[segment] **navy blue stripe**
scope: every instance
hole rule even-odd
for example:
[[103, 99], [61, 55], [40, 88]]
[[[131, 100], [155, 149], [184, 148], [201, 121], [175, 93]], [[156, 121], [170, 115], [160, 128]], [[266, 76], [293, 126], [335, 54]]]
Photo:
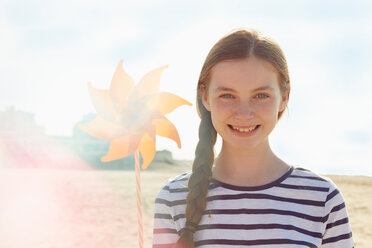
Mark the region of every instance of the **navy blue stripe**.
[[[203, 214], [204, 215], [229, 215], [250, 214], [273, 214], [287, 216], [292, 216], [311, 221], [316, 222], [324, 223], [326, 218], [329, 216], [323, 217], [308, 215], [306, 214], [293, 211], [286, 210], [270, 209], [212, 209], [210, 210], [205, 210]], [[185, 214], [178, 214], [180, 215], [175, 215], [173, 219], [176, 221], [180, 219], [185, 218]]]
[[340, 193], [338, 189], [334, 189], [327, 197], [326, 202], [327, 202], [337, 195], [338, 194]]
[[322, 238], [322, 233], [318, 232], [314, 232], [304, 229], [292, 225], [276, 224], [250, 224], [246, 225], [242, 224], [212, 224], [208, 225], [198, 225], [197, 230], [215, 229], [234, 230], [248, 230], [269, 229], [280, 229], [297, 231], [297, 232], [316, 238]]
[[298, 217], [302, 219], [304, 219], [316, 222], [323, 222], [324, 218], [325, 217], [313, 216], [293, 211], [286, 210], [270, 209], [220, 209], [216, 209], [214, 210], [208, 210], [204, 212], [207, 214], [229, 214], [227, 215], [234, 214], [274, 214], [281, 215]]
[[173, 183], [179, 181], [187, 181], [188, 179], [188, 177], [180, 178], [186, 175], [188, 173], [184, 173], [182, 174], [176, 178], [169, 182]]
[[340, 220], [336, 221], [332, 223], [327, 224], [326, 229], [330, 229], [336, 226], [342, 225], [343, 224], [347, 224], [349, 221], [347, 216], [346, 218], [344, 218]]
[[286, 244], [293, 244], [304, 245], [308, 247], [315, 247], [315, 245], [309, 242], [297, 240], [285, 239], [270, 239], [250, 240], [237, 240], [217, 239], [210, 239], [208, 240], [203, 240], [195, 242], [194, 241], [195, 246], [208, 245], [220, 245], [224, 244], [227, 245], [240, 245], [244, 246], [261, 245]]
[[[329, 190], [329, 188], [324, 187], [306, 186], [296, 185], [284, 184], [280, 184], [275, 187], [277, 187], [286, 188], [300, 190], [307, 190], [324, 192], [328, 192]], [[168, 191], [171, 193], [182, 193], [190, 191], [187, 189], [189, 188], [178, 188], [170, 189], [169, 186], [166, 186], [162, 189]], [[209, 190], [213, 189], [218, 187], [218, 184], [214, 183], [209, 186]]]
[[154, 216], [154, 218], [159, 219], [172, 219], [172, 216], [169, 214], [165, 214], [155, 213]]
[[188, 188], [177, 188], [175, 189], [170, 189], [169, 192], [172, 193], [187, 193], [188, 192]]
[[350, 233], [337, 236], [325, 239], [322, 242], [322, 244], [333, 243], [341, 240], [350, 239], [352, 237], [352, 233], [350, 231]]
[[160, 190], [169, 190], [169, 186], [167, 185], [166, 185]]
[[188, 188], [175, 188], [173, 189], [169, 189], [167, 190], [171, 193], [181, 193], [188, 192]]
[[176, 215], [173, 217], [173, 221], [177, 221], [181, 219], [185, 219], [185, 217], [186, 219], [185, 214], [178, 214], [180, 215]]
[[302, 199], [297, 199], [282, 197], [272, 195], [264, 194], [258, 194], [242, 193], [244, 194], [226, 195], [218, 195], [207, 197], [208, 201], [219, 200], [228, 200], [249, 199], [265, 199], [278, 201], [285, 202], [289, 202], [297, 204], [305, 205], [318, 206], [324, 206], [324, 202], [322, 201], [318, 201]]
[[342, 203], [336, 206], [331, 209], [330, 213], [338, 211], [344, 208], [345, 208], [345, 204], [343, 201]]
[[[175, 220], [173, 221], [179, 221], [177, 220], [185, 218], [185, 214], [177, 214], [179, 215], [175, 215], [173, 219]], [[203, 215], [205, 215], [204, 213]]]
[[308, 186], [294, 185], [284, 184], [280, 184], [276, 186], [279, 187], [292, 189], [301, 190], [310, 190], [315, 191], [328, 192], [329, 190], [329, 188], [323, 187]]
[[219, 187], [219, 185], [217, 183], [213, 182], [212, 181], [208, 188], [209, 190], [214, 189]]
[[[163, 186], [163, 190], [169, 191], [171, 193], [182, 193], [187, 192], [189, 191], [187, 187], [181, 188], [176, 188], [170, 189], [169, 186], [165, 186], [164, 188]], [[209, 188], [209, 190], [213, 189], [218, 187], [218, 185], [211, 183], [208, 188]]]
[[180, 205], [184, 205], [186, 202], [186, 200], [185, 200], [169, 201], [164, 199], [158, 198], [155, 201], [155, 203], [162, 204], [164, 204], [171, 207], [174, 206]]
[[299, 167], [295, 167], [295, 170], [303, 171], [310, 172], [310, 170], [303, 168]]
[[[207, 201], [222, 200], [229, 200], [250, 199], [265, 199], [278, 201], [285, 202], [289, 202], [297, 204], [315, 206], [324, 206], [324, 202], [322, 201], [318, 201], [302, 199], [295, 199], [264, 194], [256, 194], [242, 193], [244, 194], [228, 195], [218, 195], [207, 197]], [[157, 198], [154, 203], [160, 203], [165, 204], [168, 206], [174, 206], [179, 205], [186, 204], [186, 200], [185, 199], [181, 200], [171, 201], [164, 200], [166, 199]]]
[[230, 184], [223, 182], [220, 181], [214, 178], [212, 178], [212, 183], [224, 188], [237, 191], [255, 191], [267, 189], [275, 186], [279, 184], [289, 177], [288, 176], [293, 172], [293, 167], [290, 167], [288, 171], [283, 175], [279, 178], [274, 181], [267, 184], [262, 185], [258, 186], [239, 186]]
[[325, 223], [328, 219], [330, 214], [334, 212], [338, 211], [346, 207], [344, 202], [332, 208], [329, 214], [325, 217], [324, 221]]

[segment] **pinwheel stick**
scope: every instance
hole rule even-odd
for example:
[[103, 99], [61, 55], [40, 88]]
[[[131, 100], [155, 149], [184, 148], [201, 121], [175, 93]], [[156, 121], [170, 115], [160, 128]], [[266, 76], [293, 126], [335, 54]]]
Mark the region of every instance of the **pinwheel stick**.
[[140, 171], [139, 151], [137, 149], [135, 152], [135, 161], [136, 181], [136, 185], [137, 205], [137, 212], [138, 232], [138, 237], [139, 247], [142, 248], [143, 248], [143, 227], [142, 210], [141, 191]]

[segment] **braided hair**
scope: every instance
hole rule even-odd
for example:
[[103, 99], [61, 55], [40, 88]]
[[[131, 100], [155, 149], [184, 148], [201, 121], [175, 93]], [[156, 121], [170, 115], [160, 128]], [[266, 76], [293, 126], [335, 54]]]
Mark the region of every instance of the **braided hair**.
[[[281, 93], [286, 93], [289, 97], [290, 85], [289, 75], [286, 60], [282, 51], [277, 43], [253, 30], [239, 29], [227, 35], [218, 41], [212, 48], [206, 58], [199, 77], [197, 92], [197, 108], [198, 114], [201, 119], [199, 127], [199, 141], [196, 147], [192, 170], [188, 183], [188, 187], [189, 191], [186, 200], [186, 226], [181, 230], [180, 237], [174, 248], [194, 248], [194, 239], [193, 234], [197, 230], [197, 226], [206, 208], [208, 188], [212, 177], [212, 168], [214, 161], [214, 146], [216, 142], [217, 133], [211, 121], [211, 113], [203, 106], [201, 88], [207, 91], [212, 69], [218, 63], [226, 60], [243, 59], [252, 56], [257, 56], [271, 63], [278, 70]], [[278, 113], [278, 119], [282, 116], [284, 110]]]

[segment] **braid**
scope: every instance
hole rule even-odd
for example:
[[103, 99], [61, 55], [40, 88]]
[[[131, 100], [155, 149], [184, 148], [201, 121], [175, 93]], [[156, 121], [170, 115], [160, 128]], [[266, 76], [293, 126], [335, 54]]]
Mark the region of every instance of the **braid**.
[[206, 207], [206, 198], [208, 191], [209, 184], [212, 173], [211, 169], [214, 162], [214, 147], [216, 140], [217, 134], [212, 124], [210, 112], [205, 109], [202, 112], [201, 120], [199, 128], [199, 140], [195, 152], [195, 158], [193, 164], [192, 173], [190, 176], [188, 183], [189, 192], [186, 199], [186, 226], [181, 232], [180, 238], [175, 247], [178, 248], [194, 248], [193, 232], [195, 232], [197, 225], [200, 221], [203, 213]]

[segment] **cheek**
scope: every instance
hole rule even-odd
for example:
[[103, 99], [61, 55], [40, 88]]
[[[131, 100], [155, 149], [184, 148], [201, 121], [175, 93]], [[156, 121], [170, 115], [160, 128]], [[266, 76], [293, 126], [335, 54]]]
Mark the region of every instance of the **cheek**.
[[215, 102], [211, 104], [211, 117], [212, 123], [216, 131], [221, 131], [223, 128], [224, 124], [227, 120], [231, 118], [232, 113], [234, 112], [233, 107], [229, 104], [219, 102]]
[[272, 100], [260, 103], [255, 106], [257, 110], [263, 113], [267, 113], [269, 114], [273, 113], [278, 114], [279, 110], [279, 101], [276, 100], [278, 99], [272, 99]]
[[278, 111], [278, 107], [274, 104], [271, 102], [267, 102], [269, 103], [260, 104], [256, 105], [256, 108], [255, 108], [257, 112], [270, 114], [273, 113], [277, 113]]
[[234, 110], [234, 104], [232, 103], [221, 101], [217, 101], [219, 100], [211, 102], [211, 108], [212, 114], [217, 115], [221, 115], [229, 113]]
[[224, 118], [219, 115], [216, 115], [215, 112], [212, 111], [211, 114], [211, 119], [212, 125], [218, 134], [220, 134], [222, 129], [224, 129], [220, 126], [222, 126], [223, 120]]

